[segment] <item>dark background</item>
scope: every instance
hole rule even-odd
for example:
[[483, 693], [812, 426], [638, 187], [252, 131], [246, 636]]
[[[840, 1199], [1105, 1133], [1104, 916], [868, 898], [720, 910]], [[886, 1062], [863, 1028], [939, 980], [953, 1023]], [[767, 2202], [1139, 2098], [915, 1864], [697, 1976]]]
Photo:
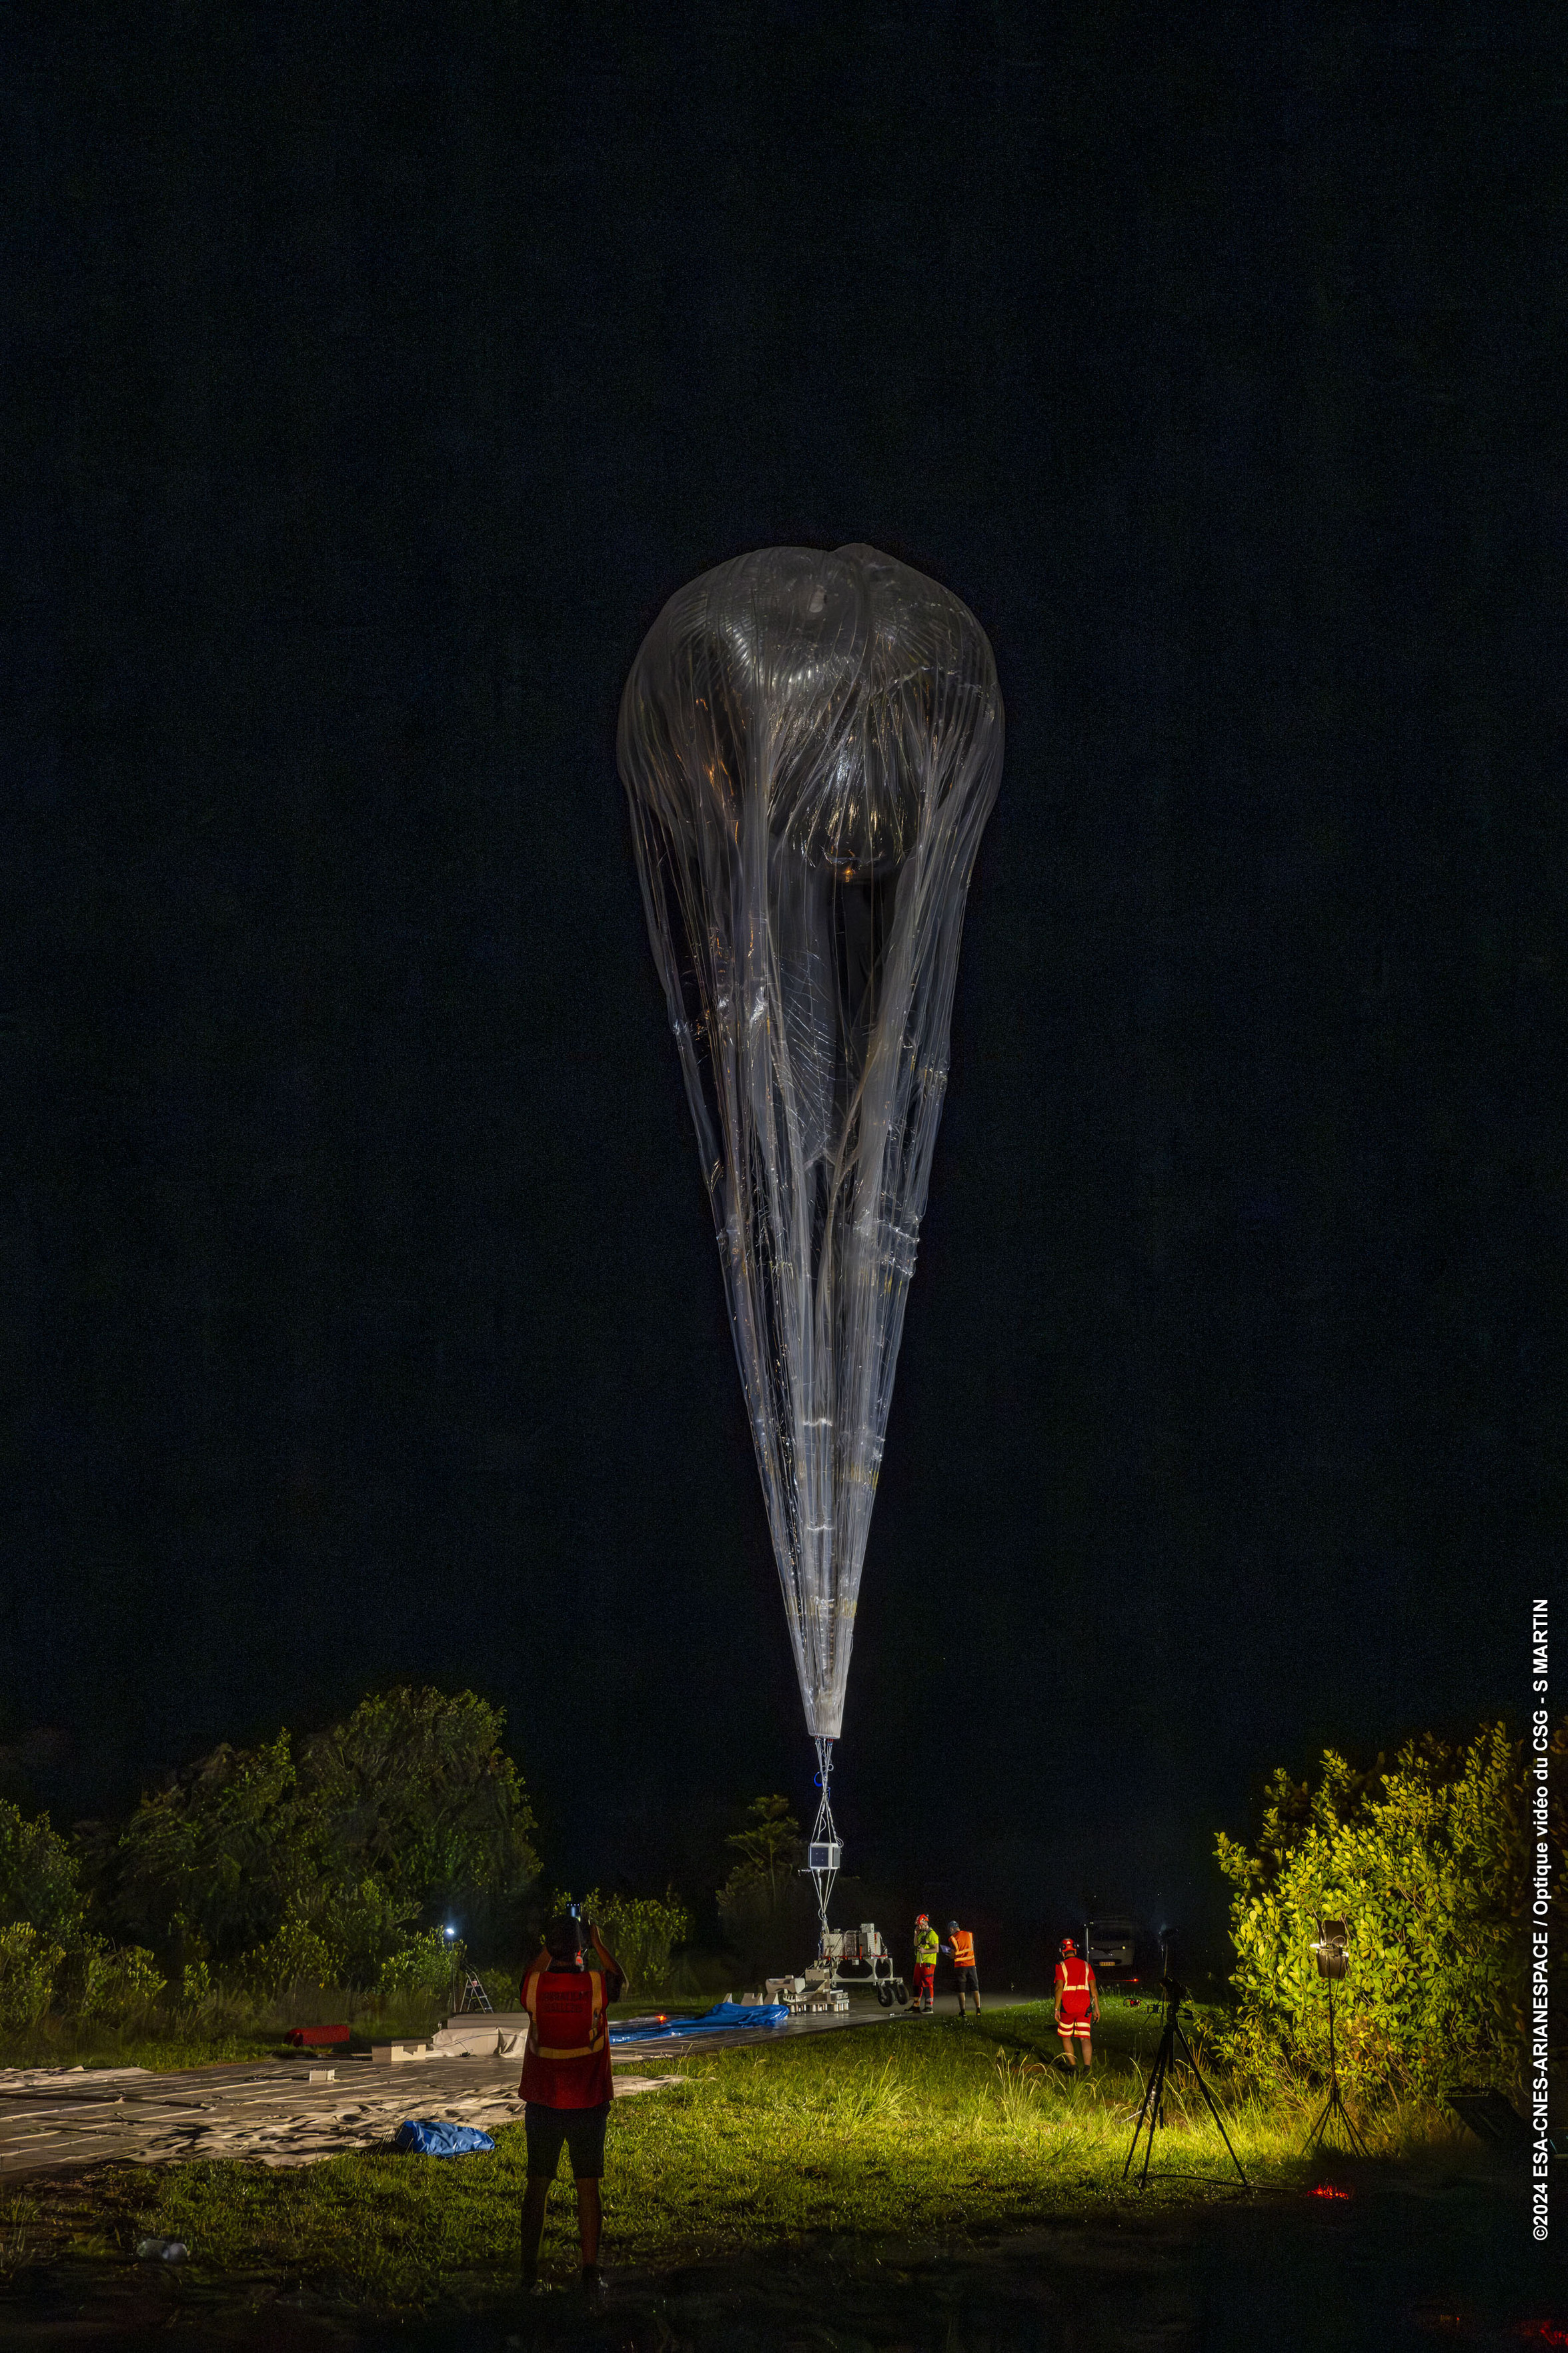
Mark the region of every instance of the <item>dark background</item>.
[[1266, 1769], [1521, 1708], [1528, 1596], [1551, 1588], [1563, 1523], [1563, 45], [1555, 8], [1021, 5], [202, 9], [165, 4], [13, 17], [0, 100], [7, 177], [3, 994], [4, 1550], [0, 1681], [12, 1765], [62, 1817], [111, 1807], [216, 1740], [321, 1722], [395, 1675], [473, 1685], [503, 1701], [557, 1876], [711, 1890], [739, 1806], [762, 1788], [811, 1800], [805, 1743], [692, 1138], [646, 937], [613, 748], [617, 694], [642, 634], [676, 586], [753, 544], [869, 541], [931, 572], [973, 606], [996, 649], [1010, 747], [971, 896], [947, 1100], [867, 1567], [839, 1778], [851, 1861], [905, 1901], [1005, 1922], [1013, 1950], [1094, 1894], [1203, 1930], [1221, 1915], [1212, 1832], [1243, 1829]]

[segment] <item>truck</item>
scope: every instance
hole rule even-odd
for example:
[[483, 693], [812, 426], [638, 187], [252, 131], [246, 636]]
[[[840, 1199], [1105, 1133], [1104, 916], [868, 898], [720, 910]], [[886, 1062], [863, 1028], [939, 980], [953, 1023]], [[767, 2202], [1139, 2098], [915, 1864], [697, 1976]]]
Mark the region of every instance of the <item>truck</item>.
[[1120, 1915], [1101, 1915], [1083, 1924], [1083, 1955], [1094, 1970], [1102, 1993], [1118, 1992], [1135, 2001], [1142, 1995], [1136, 1949], [1139, 1942], [1137, 1925], [1131, 1917]]

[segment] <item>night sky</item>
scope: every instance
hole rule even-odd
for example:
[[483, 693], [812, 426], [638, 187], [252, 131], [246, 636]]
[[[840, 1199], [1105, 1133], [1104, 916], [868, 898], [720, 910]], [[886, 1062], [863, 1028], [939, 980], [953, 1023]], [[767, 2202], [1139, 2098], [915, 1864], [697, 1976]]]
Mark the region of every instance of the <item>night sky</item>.
[[58, 1820], [114, 1808], [216, 1741], [318, 1725], [394, 1677], [473, 1686], [504, 1703], [555, 1878], [712, 1889], [725, 1831], [761, 1788], [810, 1804], [810, 1764], [689, 1121], [646, 934], [613, 742], [619, 690], [646, 628], [678, 586], [756, 544], [873, 543], [955, 590], [992, 638], [1007, 712], [1008, 757], [970, 897], [947, 1094], [868, 1556], [839, 1775], [850, 1863], [880, 1885], [1030, 1934], [1094, 1894], [1198, 1927], [1220, 1915], [1212, 1833], [1244, 1830], [1266, 1770], [1522, 1709], [1528, 1596], [1552, 1589], [1564, 1525], [1564, 45], [1558, 10], [1409, 0], [1357, 8], [734, 5], [203, 9], [162, 1], [13, 17], [0, 95], [6, 171], [3, 765], [0, 1739]]

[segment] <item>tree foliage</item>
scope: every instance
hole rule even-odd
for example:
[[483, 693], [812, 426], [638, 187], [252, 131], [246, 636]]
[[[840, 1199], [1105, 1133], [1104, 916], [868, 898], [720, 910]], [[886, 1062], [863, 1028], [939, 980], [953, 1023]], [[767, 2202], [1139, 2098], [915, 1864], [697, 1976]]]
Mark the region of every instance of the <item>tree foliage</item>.
[[89, 1932], [67, 1956], [54, 1989], [67, 2009], [79, 2017], [123, 2023], [142, 2018], [165, 1989], [165, 1978], [152, 1952], [141, 1947], [112, 1947], [100, 1936]]
[[[691, 1915], [669, 1887], [662, 1898], [607, 1894], [593, 1889], [576, 1902], [582, 1917], [596, 1924], [608, 1948], [626, 1972], [627, 1989], [647, 1992], [659, 1991], [668, 1984], [672, 1953], [689, 1939], [694, 1926]], [[567, 1910], [574, 1899], [563, 1894], [552, 1908], [556, 1912]]]
[[275, 1931], [295, 1898], [308, 1902], [311, 1885], [321, 1885], [320, 1858], [299, 1788], [289, 1733], [245, 1751], [223, 1743], [162, 1790], [142, 1799], [120, 1839], [116, 1909], [126, 1924], [159, 1941], [174, 1935], [196, 1958], [214, 1951], [230, 1957]]
[[447, 1909], [526, 1886], [537, 1872], [532, 1817], [517, 1768], [501, 1748], [505, 1714], [473, 1694], [403, 1688], [364, 1699], [346, 1721], [307, 1744], [301, 1761], [301, 1782], [317, 1811], [326, 1852], [416, 1909]]
[[726, 1843], [737, 1850], [741, 1858], [731, 1870], [719, 1896], [721, 1906], [740, 1894], [764, 1891], [771, 1903], [777, 1904], [805, 1862], [805, 1850], [799, 1825], [791, 1812], [787, 1799], [777, 1795], [759, 1797], [749, 1804], [746, 1826], [728, 1837]]
[[461, 1939], [448, 1939], [440, 1928], [428, 1928], [409, 1936], [384, 1961], [377, 1980], [377, 1989], [383, 1995], [405, 2000], [418, 1999], [438, 2002], [449, 1995], [457, 1976], [467, 1968], [467, 1951]]
[[[1523, 2061], [1526, 1809], [1523, 1748], [1498, 1724], [1458, 1749], [1428, 1737], [1408, 1743], [1393, 1764], [1359, 1773], [1333, 1751], [1325, 1752], [1316, 1788], [1275, 1773], [1254, 1850], [1221, 1834], [1217, 1860], [1234, 1887], [1232, 1927], [1240, 2008], [1229, 2054], [1256, 2073], [1323, 2072], [1328, 2064], [1328, 1989], [1310, 1950], [1323, 1916], [1349, 1921], [1349, 1976], [1335, 1987], [1337, 2056], [1345, 2085], [1368, 2096], [1384, 2088], [1434, 2092], [1457, 2080], [1513, 2082]], [[1553, 1746], [1561, 1757], [1568, 1736], [1560, 1727]]]
[[716, 1895], [721, 1923], [746, 1973], [756, 1979], [797, 1964], [806, 1945], [814, 1941], [815, 1912], [807, 1902], [799, 1873], [805, 1862], [805, 1842], [784, 1797], [761, 1796], [749, 1804], [745, 1826], [727, 1838], [739, 1858]]
[[28, 1922], [17, 1921], [0, 1926], [0, 2029], [29, 2029], [37, 2025], [50, 2005], [57, 1969], [65, 1957], [65, 1947]]
[[518, 1768], [501, 1749], [504, 1715], [474, 1694], [401, 1688], [365, 1699], [344, 1722], [296, 1747], [287, 1731], [247, 1750], [223, 1745], [139, 1805], [118, 1841], [111, 1904], [120, 1924], [167, 1950], [177, 1968], [205, 1962], [235, 1966], [258, 1990], [331, 1978], [368, 1986], [420, 1920], [433, 1926], [453, 1907], [482, 1913], [489, 1926], [521, 1900], [537, 1870], [531, 1814]]
[[64, 1949], [80, 1940], [86, 1906], [76, 1862], [65, 1840], [53, 1831], [47, 1813], [29, 1819], [15, 1805], [0, 1799], [0, 1926], [26, 1923]]

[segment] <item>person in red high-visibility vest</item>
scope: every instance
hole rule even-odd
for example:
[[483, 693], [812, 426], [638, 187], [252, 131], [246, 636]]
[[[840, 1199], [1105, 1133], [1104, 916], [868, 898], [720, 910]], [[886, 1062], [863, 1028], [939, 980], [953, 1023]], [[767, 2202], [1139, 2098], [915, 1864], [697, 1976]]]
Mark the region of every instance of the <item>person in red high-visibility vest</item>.
[[1081, 2046], [1085, 2072], [1092, 2063], [1090, 2021], [1099, 2021], [1100, 2012], [1097, 1980], [1090, 1964], [1078, 1956], [1076, 1943], [1069, 1937], [1062, 1940], [1055, 1977], [1055, 2021], [1069, 2068], [1074, 2065], [1074, 2044]]
[[543, 1949], [523, 1977], [521, 2001], [530, 2021], [519, 2092], [525, 2105], [528, 2177], [521, 2214], [521, 2270], [525, 2292], [537, 2286], [538, 2258], [549, 2191], [565, 2145], [576, 2183], [583, 2287], [592, 2303], [603, 2295], [598, 2258], [602, 2217], [601, 2194], [607, 2112], [614, 2090], [608, 2036], [608, 2007], [621, 1993], [625, 1974], [603, 1944], [595, 1925], [569, 1915], [550, 1923]]

